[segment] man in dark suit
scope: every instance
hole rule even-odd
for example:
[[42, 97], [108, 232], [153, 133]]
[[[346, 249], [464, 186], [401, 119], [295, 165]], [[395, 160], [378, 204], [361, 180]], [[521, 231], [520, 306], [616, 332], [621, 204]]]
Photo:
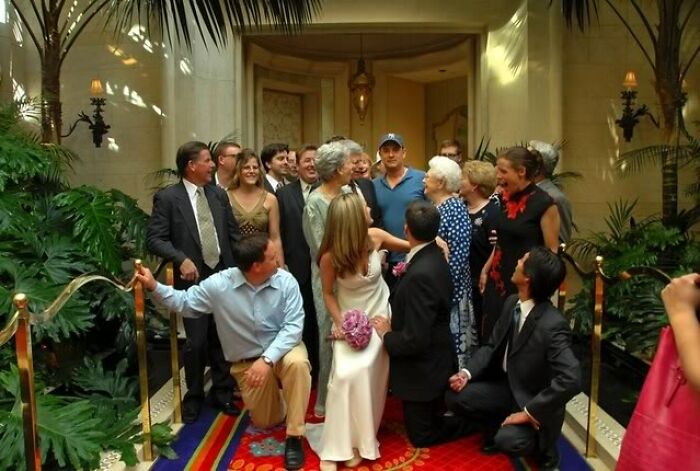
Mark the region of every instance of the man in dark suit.
[[487, 343], [481, 347], [467, 363], [467, 367], [450, 378], [450, 390], [446, 395], [447, 406], [451, 411], [470, 422], [479, 424], [485, 433], [484, 453], [500, 451], [517, 456], [538, 454], [542, 469], [556, 469], [559, 461], [556, 445], [564, 419], [566, 403], [580, 390], [580, 366], [571, 348], [571, 333], [568, 323], [557, 309], [548, 300], [564, 278], [566, 271], [563, 261], [555, 254], [543, 247], [534, 247], [519, 260], [511, 281], [518, 287], [518, 294], [509, 297]]
[[312, 368], [312, 375], [316, 380], [318, 373], [318, 330], [311, 283], [311, 262], [309, 248], [302, 230], [302, 215], [306, 200], [309, 194], [317, 184], [317, 175], [314, 162], [317, 147], [312, 145], [305, 145], [297, 152], [299, 179], [281, 188], [276, 195], [278, 202], [280, 214], [280, 229], [285, 260], [289, 271], [296, 279], [299, 284], [303, 300], [305, 315], [302, 339], [307, 349], [309, 358]]
[[[215, 166], [206, 144], [193, 141], [183, 145], [177, 150], [176, 163], [182, 181], [156, 193], [153, 200], [153, 207], [147, 230], [147, 248], [154, 254], [174, 264], [174, 288], [184, 290], [220, 270], [234, 266], [232, 246], [239, 238], [239, 228], [233, 216], [228, 197], [223, 190], [212, 183], [212, 172]], [[214, 404], [227, 414], [235, 415], [241, 412], [231, 403], [233, 383], [228, 364], [224, 358], [212, 315], [196, 319], [183, 319], [187, 339], [184, 351], [185, 376], [188, 389], [183, 402], [183, 420], [187, 423], [194, 422], [198, 417], [204, 397], [203, 373], [208, 359], [211, 366], [213, 385], [211, 395]]]
[[431, 204], [424, 201], [415, 201], [409, 205], [405, 213], [405, 235], [411, 247], [405, 272], [400, 275], [390, 298], [392, 314], [391, 325], [384, 318], [374, 317], [373, 323], [390, 357], [390, 386], [394, 394], [403, 400], [404, 418], [408, 438], [415, 447], [424, 447], [448, 441], [459, 436], [460, 430], [442, 416], [443, 400], [450, 375], [456, 368], [452, 337], [449, 328], [451, 298], [453, 286], [449, 274], [449, 268], [443, 253], [435, 242], [440, 220], [439, 211]]
[[265, 145], [261, 151], [260, 158], [265, 170], [264, 187], [270, 193], [275, 194], [281, 188], [288, 183], [287, 179], [289, 171], [288, 160], [288, 148], [287, 144], [279, 143], [273, 143]]

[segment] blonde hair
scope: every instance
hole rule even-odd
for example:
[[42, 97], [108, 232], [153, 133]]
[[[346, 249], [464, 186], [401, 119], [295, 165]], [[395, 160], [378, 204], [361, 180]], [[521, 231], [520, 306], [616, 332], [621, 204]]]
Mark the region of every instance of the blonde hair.
[[361, 262], [363, 262], [372, 245], [368, 232], [368, 226], [364, 204], [360, 197], [354, 194], [349, 193], [339, 195], [332, 200], [328, 210], [324, 235], [319, 251], [319, 260], [322, 255], [328, 252], [338, 277], [357, 273]]
[[241, 184], [241, 173], [245, 165], [251, 160], [255, 160], [258, 165], [258, 177], [256, 181], [256, 186], [264, 189], [264, 170], [262, 162], [258, 155], [251, 149], [245, 147], [239, 154], [237, 158], [236, 165], [230, 188], [234, 189], [239, 188]]
[[483, 161], [472, 160], [465, 162], [462, 168], [462, 173], [472, 184], [476, 185], [478, 190], [483, 197], [487, 198], [492, 195], [495, 189], [497, 181], [496, 176], [496, 169], [491, 163]]

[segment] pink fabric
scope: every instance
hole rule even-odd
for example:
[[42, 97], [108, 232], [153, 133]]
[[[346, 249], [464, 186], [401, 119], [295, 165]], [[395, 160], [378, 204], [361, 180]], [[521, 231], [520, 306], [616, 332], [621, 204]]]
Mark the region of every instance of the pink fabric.
[[617, 467], [617, 471], [656, 470], [700, 470], [700, 395], [689, 386], [681, 368], [673, 334], [669, 326], [662, 329], [657, 352], [645, 381], [638, 401], [623, 440]]

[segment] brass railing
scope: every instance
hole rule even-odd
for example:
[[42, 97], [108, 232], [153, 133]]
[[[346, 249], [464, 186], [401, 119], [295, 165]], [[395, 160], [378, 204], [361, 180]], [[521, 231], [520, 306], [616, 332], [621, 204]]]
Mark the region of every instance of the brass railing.
[[[105, 277], [97, 275], [82, 275], [72, 280], [52, 303], [42, 313], [29, 313], [29, 300], [25, 294], [17, 293], [14, 297], [15, 311], [0, 332], [0, 347], [15, 337], [15, 342], [20, 381], [20, 396], [23, 427], [26, 468], [30, 471], [37, 471], [41, 469], [41, 458], [38, 444], [37, 425], [31, 334], [31, 324], [39, 324], [51, 321], [74, 293], [87, 284], [97, 281], [104, 281], [124, 292], [133, 292], [135, 304], [135, 321], [138, 357], [140, 397], [140, 411], [143, 435], [143, 459], [147, 461], [153, 460], [153, 449], [151, 439], [151, 417], [148, 379], [144, 288], [134, 277], [125, 285]], [[174, 413], [172, 423], [182, 423], [182, 415], [177, 330], [177, 314], [170, 312], [170, 330], [171, 364], [173, 379], [173, 403]], [[156, 273], [166, 266], [166, 284], [173, 285], [172, 264], [162, 263]], [[140, 268], [142, 260], [136, 260], [134, 265], [136, 271]]]
[[[620, 273], [615, 277], [608, 276], [603, 269], [604, 258], [596, 255], [594, 268], [591, 272], [584, 270], [580, 265], [566, 250], [566, 244], [560, 244], [559, 253], [574, 269], [583, 280], [593, 279], [594, 289], [594, 303], [591, 339], [591, 356], [590, 389], [586, 430], [586, 446], [585, 455], [589, 458], [594, 458], [598, 456], [597, 449], [597, 430], [595, 424], [598, 417], [601, 367], [602, 328], [604, 312], [606, 284], [611, 284], [620, 280], [624, 281], [629, 279], [633, 276], [642, 275], [650, 276], [665, 283], [670, 282], [670, 277], [662, 271], [652, 267], [632, 267]], [[559, 291], [557, 303], [559, 310], [563, 313], [565, 309], [567, 290], [564, 282]]]

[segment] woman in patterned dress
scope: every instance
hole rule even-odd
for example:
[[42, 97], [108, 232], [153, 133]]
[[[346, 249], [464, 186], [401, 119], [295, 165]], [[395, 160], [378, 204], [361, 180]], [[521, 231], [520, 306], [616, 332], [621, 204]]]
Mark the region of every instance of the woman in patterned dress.
[[239, 154], [232, 182], [227, 192], [230, 200], [234, 216], [239, 225], [241, 234], [245, 235], [264, 232], [269, 234], [270, 240], [277, 245], [278, 260], [279, 266], [284, 266], [284, 256], [282, 248], [279, 225], [280, 220], [278, 203], [276, 197], [264, 189], [264, 178], [261, 161], [252, 149], [243, 149]]
[[447, 243], [449, 250], [448, 262], [453, 286], [452, 306], [450, 328], [454, 338], [457, 361], [460, 369], [465, 367], [469, 355], [469, 351], [475, 344], [475, 326], [471, 304], [471, 279], [469, 265], [471, 230], [471, 223], [466, 207], [458, 195], [461, 185], [461, 169], [457, 163], [447, 157], [435, 156], [429, 162], [429, 169], [424, 177], [425, 194], [436, 206], [440, 214], [440, 225], [437, 234]]
[[505, 297], [518, 291], [511, 280], [517, 261], [534, 246], [543, 245], [555, 252], [557, 251], [560, 220], [558, 211], [553, 199], [532, 181], [544, 163], [539, 151], [522, 147], [512, 147], [497, 158], [497, 180], [502, 189], [502, 204], [496, 218], [494, 227], [498, 240], [489, 259], [482, 269], [479, 282], [484, 298], [484, 314], [482, 336], [487, 339], [495, 323], [501, 313]]

